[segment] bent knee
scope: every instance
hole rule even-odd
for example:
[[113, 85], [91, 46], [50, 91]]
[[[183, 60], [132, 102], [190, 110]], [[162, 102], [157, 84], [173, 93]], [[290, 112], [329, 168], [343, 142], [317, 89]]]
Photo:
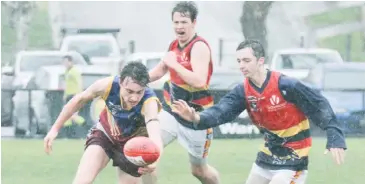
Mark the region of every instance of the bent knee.
[[192, 175], [198, 178], [204, 178], [208, 175], [209, 171], [209, 168], [207, 164], [202, 164], [204, 165], [192, 165], [191, 170]]

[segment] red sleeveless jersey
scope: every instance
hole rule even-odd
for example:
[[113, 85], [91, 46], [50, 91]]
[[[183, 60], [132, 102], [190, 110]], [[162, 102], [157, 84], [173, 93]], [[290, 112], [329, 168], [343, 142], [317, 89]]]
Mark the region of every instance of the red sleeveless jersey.
[[[211, 59], [209, 64], [208, 75], [206, 81], [206, 86], [200, 88], [196, 88], [191, 86], [184, 81], [178, 74], [175, 70], [169, 68], [170, 78], [170, 83], [165, 83], [164, 90], [164, 100], [168, 107], [171, 103], [171, 96], [174, 98], [181, 99], [204, 108], [208, 107], [213, 105], [213, 98], [211, 94], [208, 89], [209, 87], [209, 83], [211, 76], [213, 72], [213, 64]], [[169, 50], [175, 52], [177, 56], [177, 62], [181, 64], [185, 68], [192, 71], [191, 58], [191, 51], [194, 44], [199, 41], [203, 42], [210, 48], [206, 40], [199, 36], [195, 35], [193, 39], [186, 45], [180, 49], [178, 40], [174, 40], [170, 45]]]

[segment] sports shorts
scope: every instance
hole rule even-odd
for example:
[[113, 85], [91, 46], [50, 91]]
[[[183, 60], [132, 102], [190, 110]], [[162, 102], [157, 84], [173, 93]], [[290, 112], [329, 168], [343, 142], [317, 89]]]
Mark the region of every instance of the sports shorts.
[[138, 170], [139, 166], [135, 165], [128, 160], [125, 156], [123, 152], [123, 150], [125, 143], [114, 143], [106, 136], [104, 132], [96, 128], [92, 128], [89, 133], [86, 141], [85, 148], [86, 150], [88, 146], [93, 145], [98, 145], [102, 147], [103, 148], [105, 152], [112, 161], [114, 167], [119, 167], [122, 171], [135, 177], [139, 177], [142, 175], [138, 173]]
[[288, 184], [305, 184], [306, 179], [308, 174], [308, 171], [306, 170], [301, 171], [285, 170], [287, 169], [279, 170], [271, 170], [263, 168], [254, 163], [251, 170], [250, 174], [255, 174], [265, 178], [271, 181], [273, 177], [279, 174], [281, 178], [281, 180]]
[[196, 130], [190, 129], [180, 124], [175, 118], [175, 117], [165, 110], [161, 110], [159, 114], [159, 118], [161, 130], [162, 138], [164, 146], [166, 146], [170, 143], [176, 139], [189, 153], [189, 158], [191, 163], [196, 165], [205, 164], [213, 137], [213, 132], [212, 128], [205, 130]]

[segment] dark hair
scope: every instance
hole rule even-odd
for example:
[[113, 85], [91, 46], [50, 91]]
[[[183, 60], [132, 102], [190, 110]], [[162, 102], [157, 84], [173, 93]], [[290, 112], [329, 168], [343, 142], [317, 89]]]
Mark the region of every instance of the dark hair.
[[261, 43], [257, 40], [248, 39], [240, 43], [237, 48], [236, 51], [246, 48], [251, 48], [253, 51], [254, 56], [258, 59], [262, 57], [265, 57], [265, 51]]
[[192, 1], [182, 1], [178, 3], [177, 3], [173, 9], [172, 12], [172, 18], [175, 12], [179, 12], [180, 13], [184, 15], [182, 16], [189, 16], [192, 22], [195, 20], [196, 20], [198, 13], [198, 9], [196, 3]]
[[68, 55], [67, 55], [63, 57], [63, 59], [67, 59], [69, 62], [73, 62], [73, 60], [72, 56]]
[[125, 78], [129, 77], [135, 82], [140, 85], [145, 87], [150, 81], [149, 74], [147, 69], [146, 66], [139, 62], [131, 62], [124, 66], [124, 67], [120, 73], [120, 79], [121, 83]]

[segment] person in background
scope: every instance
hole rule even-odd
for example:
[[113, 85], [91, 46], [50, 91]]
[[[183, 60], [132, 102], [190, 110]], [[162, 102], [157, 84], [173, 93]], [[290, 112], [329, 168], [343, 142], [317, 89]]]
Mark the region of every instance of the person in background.
[[[82, 79], [80, 71], [74, 66], [73, 59], [71, 56], [67, 55], [68, 56], [64, 56], [63, 61], [66, 68], [65, 77], [65, 83], [64, 94], [63, 98], [65, 103], [66, 103], [72, 99], [75, 95], [81, 92], [82, 92]], [[75, 113], [70, 119], [65, 122], [64, 126], [71, 126], [73, 122], [77, 124], [78, 125], [82, 125], [85, 123], [85, 119], [81, 116], [78, 115], [78, 113]]]

